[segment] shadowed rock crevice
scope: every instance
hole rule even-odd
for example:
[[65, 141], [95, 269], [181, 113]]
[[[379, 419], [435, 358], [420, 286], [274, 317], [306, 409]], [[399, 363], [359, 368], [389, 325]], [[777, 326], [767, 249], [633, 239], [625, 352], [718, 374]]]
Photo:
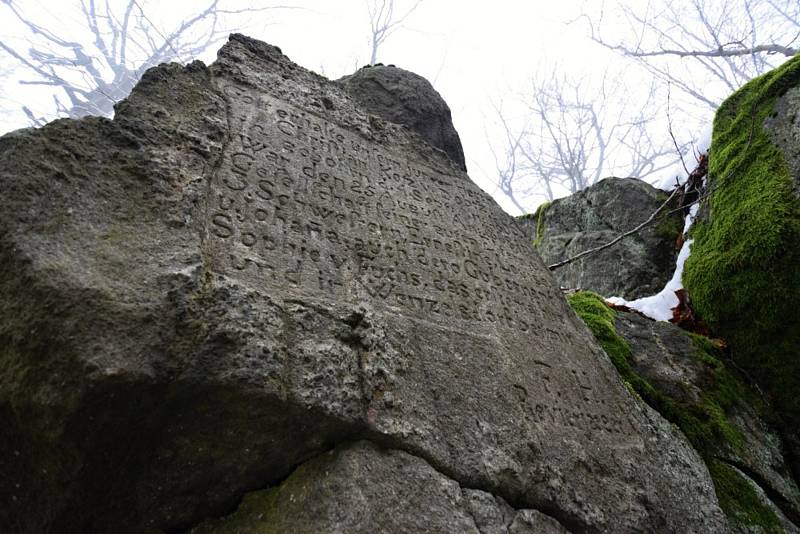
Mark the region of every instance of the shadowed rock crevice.
[[766, 478], [746, 464], [742, 462], [722, 457], [717, 457], [717, 459], [739, 470], [761, 489], [768, 498], [792, 524], [796, 532], [800, 523], [800, 515], [795, 504], [790, 502], [780, 491], [776, 490]]
[[482, 534], [563, 533], [570, 532], [552, 518], [535, 510], [513, 508], [502, 499], [480, 489], [466, 487], [439, 472], [424, 460], [401, 450], [382, 448], [371, 442], [359, 441], [341, 444], [300, 465], [277, 486], [245, 495], [239, 508], [228, 516], [206, 522], [190, 530], [197, 534], [231, 532], [244, 525], [253, 530], [292, 527], [294, 532], [326, 531], [332, 529], [350, 532], [413, 532], [423, 530], [441, 532], [473, 532]]

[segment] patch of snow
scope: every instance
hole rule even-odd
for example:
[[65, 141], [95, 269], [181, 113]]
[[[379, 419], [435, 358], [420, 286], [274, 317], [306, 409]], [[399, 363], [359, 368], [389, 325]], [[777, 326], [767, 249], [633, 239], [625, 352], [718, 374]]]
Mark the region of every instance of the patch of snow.
[[[673, 318], [671, 309], [680, 303], [674, 291], [682, 288], [682, 276], [684, 264], [690, 253], [693, 240], [686, 240], [679, 253], [676, 263], [676, 267], [672, 277], [658, 294], [629, 301], [619, 297], [612, 297], [604, 299], [616, 305], [623, 305], [636, 310], [655, 320], [662, 321], [667, 321]], [[693, 204], [685, 221], [683, 233], [686, 234], [694, 221], [699, 205]]]
[[[696, 158], [701, 154], [708, 154], [711, 144], [713, 125], [709, 123], [694, 141], [692, 151], [683, 157], [690, 172], [697, 164]], [[654, 187], [667, 191], [672, 191], [678, 185], [683, 185], [688, 178], [688, 176], [682, 162], [678, 161], [664, 173], [663, 178], [652, 183]]]
[[710, 149], [712, 139], [713, 123], [709, 123], [703, 130], [697, 140], [694, 149], [697, 154], [707, 154]]
[[677, 185], [683, 185], [688, 177], [685, 171], [682, 163], [678, 161], [667, 171], [665, 173], [663, 178], [653, 183], [653, 186], [665, 191], [672, 191]]
[[[696, 217], [696, 215], [699, 209], [699, 203], [696, 203], [691, 206], [688, 214], [685, 220], [683, 231], [684, 237], [688, 232], [692, 225]], [[705, 179], [703, 179], [703, 185], [705, 188]]]

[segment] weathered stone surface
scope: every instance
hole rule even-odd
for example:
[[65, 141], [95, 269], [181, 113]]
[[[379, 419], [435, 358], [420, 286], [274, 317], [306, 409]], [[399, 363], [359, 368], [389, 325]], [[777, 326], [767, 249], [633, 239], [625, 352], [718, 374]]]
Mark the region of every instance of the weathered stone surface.
[[[162, 66], [149, 70], [130, 97], [118, 106], [115, 119], [61, 120], [37, 130], [21, 130], [0, 138], [0, 289], [4, 302], [0, 318], [0, 523], [35, 532], [57, 525], [61, 532], [140, 532], [183, 529], [233, 511], [244, 493], [279, 484], [297, 466], [342, 442], [364, 439], [420, 457], [455, 484], [492, 494], [519, 509], [538, 510], [572, 531], [720, 532], [726, 529], [706, 469], [678, 432], [626, 390], [608, 359], [569, 308], [521, 229], [447, 157], [401, 127], [369, 115], [336, 85], [293, 64], [274, 47], [236, 35], [221, 49], [215, 65]], [[513, 528], [545, 520], [532, 511]]]
[[795, 184], [795, 194], [800, 195], [800, 87], [792, 87], [776, 100], [773, 115], [765, 119], [765, 129], [773, 143], [780, 149], [789, 167], [789, 173]]
[[[546, 266], [608, 242], [646, 220], [668, 198], [665, 193], [640, 180], [629, 178], [606, 178], [586, 189], [564, 198], [553, 201], [540, 219], [543, 223], [543, 228], [537, 228], [537, 218], [522, 219], [537, 239], [538, 250]], [[681, 212], [676, 212], [609, 248], [554, 270], [554, 275], [561, 286], [592, 291], [608, 297], [619, 296], [629, 300], [658, 293], [672, 276], [678, 250], [675, 244], [683, 225]]]
[[656, 388], [670, 397], [680, 401], [693, 403], [701, 400], [706, 380], [707, 365], [697, 357], [698, 349], [687, 332], [668, 322], [652, 320], [635, 312], [617, 312], [615, 326], [617, 331], [629, 345], [631, 350], [630, 361], [636, 372]]
[[366, 110], [388, 121], [406, 126], [419, 134], [431, 145], [444, 151], [462, 170], [466, 171], [465, 159], [459, 136], [453, 125], [449, 107], [439, 94], [426, 79], [414, 73], [391, 66], [376, 65], [362, 68], [353, 74], [342, 78], [338, 81], [354, 99]]
[[766, 420], [775, 421], [774, 414], [761, 393], [747, 386], [741, 376], [731, 369], [732, 361], [719, 341], [682, 331], [667, 323], [656, 323], [637, 314], [609, 308], [601, 296], [586, 291], [568, 295], [569, 303], [586, 323], [609, 356], [625, 383], [646, 402], [683, 431], [708, 466], [721, 507], [731, 521], [734, 532], [797, 532], [797, 485], [789, 470], [781, 441]]
[[[630, 361], [636, 373], [659, 391], [677, 403], [689, 406], [708, 402], [709, 391], [719, 387], [711, 370], [712, 363], [702, 356], [697, 345], [687, 332], [667, 322], [653, 321], [634, 312], [618, 312], [615, 321], [616, 330], [631, 347]], [[790, 522], [800, 520], [800, 492], [786, 459], [787, 452], [777, 431], [760, 414], [770, 412], [767, 401], [751, 390], [750, 397], [739, 398], [720, 416], [725, 418], [736, 439], [732, 442], [720, 436], [713, 451], [714, 456], [741, 471], [758, 486], [760, 494], [784, 515], [786, 525], [796, 529]], [[743, 384], [739, 390], [746, 390]]]
[[734, 466], [730, 466], [732, 470], [745, 481], [754, 493], [759, 504], [767, 508], [775, 515], [776, 523], [772, 528], [765, 528], [760, 525], [734, 524], [731, 529], [731, 533], [752, 534], [760, 534], [766, 532], [780, 532], [784, 534], [797, 534], [800, 530], [784, 513], [782, 509], [776, 506], [774, 500], [765, 492], [763, 487], [741, 470]]
[[559, 534], [569, 532], [554, 519], [536, 510], [527, 509], [515, 510], [502, 499], [480, 490], [462, 489], [463, 494], [467, 501], [467, 508], [474, 521], [478, 532], [482, 534], [523, 534], [532, 533]]
[[373, 533], [377, 532], [408, 533], [428, 532], [433, 533], [515, 534], [530, 533], [560, 534], [568, 532], [556, 520], [533, 510], [516, 511], [502, 500], [482, 491], [463, 488], [455, 481], [438, 472], [425, 461], [402, 451], [380, 449], [368, 442], [360, 442], [337, 448], [302, 465], [277, 487], [247, 495], [236, 512], [222, 519], [208, 522], [195, 530], [196, 534], [281, 532], [306, 533]]

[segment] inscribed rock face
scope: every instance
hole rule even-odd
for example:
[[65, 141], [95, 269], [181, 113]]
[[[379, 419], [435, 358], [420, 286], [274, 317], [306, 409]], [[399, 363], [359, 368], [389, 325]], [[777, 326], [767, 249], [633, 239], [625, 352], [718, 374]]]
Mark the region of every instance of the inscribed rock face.
[[704, 465], [678, 432], [627, 392], [607, 358], [569, 308], [521, 229], [448, 158], [409, 130], [365, 113], [340, 87], [291, 63], [274, 47], [235, 34], [213, 65], [161, 66], [148, 72], [129, 98], [118, 106], [115, 120], [58, 121], [38, 130], [21, 130], [0, 139], [0, 189], [6, 205], [0, 216], [0, 286], [6, 303], [1, 320], [0, 420], [8, 431], [0, 438], [0, 468], [6, 474], [1, 518], [29, 527], [37, 521], [69, 531], [133, 531], [186, 528], [233, 511], [244, 493], [276, 485], [307, 460], [348, 441], [364, 440], [418, 457], [462, 487], [493, 494], [518, 509], [536, 510], [575, 531], [720, 531], [725, 526]]

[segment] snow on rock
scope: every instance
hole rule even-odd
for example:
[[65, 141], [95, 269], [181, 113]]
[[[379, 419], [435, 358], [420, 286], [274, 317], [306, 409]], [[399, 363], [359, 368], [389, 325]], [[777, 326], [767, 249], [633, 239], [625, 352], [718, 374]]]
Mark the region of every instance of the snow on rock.
[[665, 191], [672, 191], [675, 187], [683, 184], [686, 180], [687, 176], [682, 163], [678, 160], [664, 175], [664, 177], [653, 182], [653, 186]]
[[[623, 305], [636, 310], [653, 319], [661, 321], [667, 321], [673, 318], [672, 309], [680, 303], [674, 291], [682, 288], [682, 276], [684, 264], [689, 255], [693, 240], [686, 240], [679, 253], [676, 263], [676, 268], [671, 279], [660, 292], [655, 295], [640, 298], [632, 301], [628, 301], [620, 297], [610, 297], [605, 300], [616, 305]], [[686, 218], [683, 232], [685, 236], [694, 221], [699, 205], [696, 204], [691, 206], [689, 214]]]
[[[671, 191], [678, 185], [683, 185], [686, 181], [688, 176], [682, 162], [679, 161], [668, 170], [660, 180], [656, 180], [653, 185], [658, 188], [667, 191]], [[712, 129], [712, 124], [708, 124], [694, 142], [692, 158], [696, 158], [700, 154], [708, 154], [711, 143]], [[690, 160], [685, 163], [691, 170]]]
[[696, 154], [708, 154], [711, 144], [712, 139], [713, 123], [708, 123], [702, 132], [697, 141], [695, 148]]

